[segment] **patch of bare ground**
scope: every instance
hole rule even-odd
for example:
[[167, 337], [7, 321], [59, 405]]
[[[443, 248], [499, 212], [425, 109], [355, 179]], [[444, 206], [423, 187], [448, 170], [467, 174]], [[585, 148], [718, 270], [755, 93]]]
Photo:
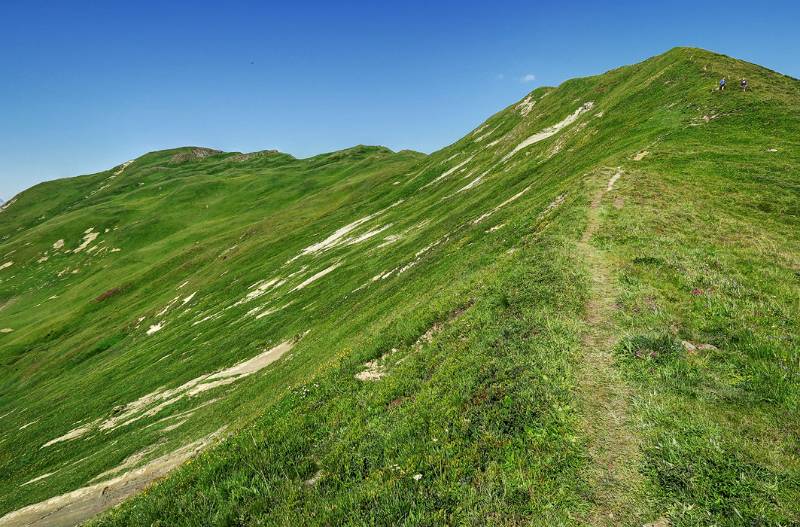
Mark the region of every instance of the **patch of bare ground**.
[[[364, 364], [365, 369], [355, 375], [356, 379], [366, 382], [371, 381], [378, 381], [387, 375], [391, 360], [398, 352], [398, 348], [393, 348], [379, 357]], [[471, 299], [469, 302], [457, 308], [448, 314], [447, 318], [443, 321], [436, 322], [417, 339], [411, 348], [411, 352], [418, 352], [426, 345], [433, 341], [434, 337], [449, 323], [458, 318], [474, 303]], [[407, 355], [394, 362], [397, 364], [403, 363]]]
[[221, 151], [213, 149], [200, 147], [195, 147], [177, 153], [170, 157], [170, 163], [179, 163], [192, 160], [202, 159], [209, 156], [221, 153]]
[[318, 470], [312, 477], [307, 480], [303, 483], [307, 486], [315, 486], [320, 480], [324, 475], [324, 471], [320, 470]]
[[224, 432], [224, 428], [180, 448], [171, 453], [159, 457], [138, 468], [131, 470], [113, 478], [72, 491], [26, 507], [10, 513], [0, 518], [0, 526], [5, 527], [73, 527], [117, 505], [132, 495], [137, 493], [199, 453]]
[[1, 301], [0, 302], [0, 311], [2, 311], [10, 307], [15, 303], [16, 303], [17, 299], [16, 297], [5, 300]]
[[629, 389], [615, 366], [612, 350], [617, 340], [617, 332], [613, 319], [616, 295], [608, 256], [590, 243], [600, 226], [600, 210], [604, 198], [621, 176], [619, 169], [606, 174], [609, 181], [595, 192], [589, 208], [587, 225], [578, 244], [579, 254], [583, 257], [590, 275], [590, 293], [585, 309], [586, 329], [582, 340], [583, 356], [578, 369], [578, 391], [584, 431], [588, 441], [587, 449], [590, 460], [585, 476], [589, 488], [591, 508], [585, 520], [587, 524], [596, 526], [643, 525], [643, 479], [639, 471], [641, 459], [640, 441], [631, 416]]

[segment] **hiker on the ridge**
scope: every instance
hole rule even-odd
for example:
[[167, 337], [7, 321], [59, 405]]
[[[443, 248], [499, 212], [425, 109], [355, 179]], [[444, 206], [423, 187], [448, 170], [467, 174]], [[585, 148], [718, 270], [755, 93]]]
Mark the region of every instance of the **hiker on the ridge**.
[[743, 78], [740, 83], [740, 84], [742, 91], [747, 91], [748, 87], [748, 82], [747, 80]]
[[726, 86], [726, 79], [723, 77], [719, 82], [719, 89], [720, 91], [724, 91]]

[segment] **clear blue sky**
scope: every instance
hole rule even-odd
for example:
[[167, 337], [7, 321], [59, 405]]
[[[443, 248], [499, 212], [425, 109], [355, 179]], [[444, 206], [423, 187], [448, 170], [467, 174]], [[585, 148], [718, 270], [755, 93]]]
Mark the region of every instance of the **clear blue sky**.
[[702, 47], [751, 61], [800, 78], [800, 8], [797, 1], [646, 2], [621, 0], [608, 7], [607, 2], [463, 1], [218, 2], [202, 1], [86, 1], [0, 0], [0, 197], [7, 198], [39, 181], [100, 171], [152, 150], [192, 144], [242, 152], [274, 148], [302, 157], [364, 143], [431, 152], [454, 141], [495, 112], [539, 85], [556, 85], [565, 80], [636, 62], [680, 44]]

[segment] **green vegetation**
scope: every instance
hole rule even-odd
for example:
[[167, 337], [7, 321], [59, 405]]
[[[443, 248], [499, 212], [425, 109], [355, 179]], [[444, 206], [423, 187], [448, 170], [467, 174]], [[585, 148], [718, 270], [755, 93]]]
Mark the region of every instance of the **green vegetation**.
[[[676, 525], [788, 525], [800, 523], [800, 90], [800, 82], [753, 65], [697, 49], [679, 48], [636, 65], [536, 90], [451, 146], [430, 155], [363, 146], [301, 160], [274, 151], [243, 155], [191, 148], [151, 153], [103, 173], [37, 185], [0, 211], [0, 331], [0, 387], [0, 515], [124, 473], [225, 427], [219, 442], [141, 494], [95, 520], [95, 525], [638, 525], [661, 520]], [[284, 343], [294, 343], [290, 351], [262, 370], [192, 392], [211, 375]], [[752, 91], [713, 91], [722, 76], [749, 79]]]

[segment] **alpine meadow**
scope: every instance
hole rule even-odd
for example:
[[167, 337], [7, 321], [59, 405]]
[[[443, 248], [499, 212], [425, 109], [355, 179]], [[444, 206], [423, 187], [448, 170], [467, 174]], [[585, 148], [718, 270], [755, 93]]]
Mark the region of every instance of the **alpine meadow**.
[[[535, 90], [455, 143], [429, 155], [368, 145], [302, 159], [273, 150], [239, 154], [195, 146], [149, 153], [103, 172], [39, 184], [1, 205], [0, 237], [0, 526], [67, 526], [342, 525], [676, 525], [800, 525], [800, 81], [752, 64], [696, 48], [677, 48], [637, 64]], [[727, 90], [716, 89], [722, 76], [732, 80]]]

